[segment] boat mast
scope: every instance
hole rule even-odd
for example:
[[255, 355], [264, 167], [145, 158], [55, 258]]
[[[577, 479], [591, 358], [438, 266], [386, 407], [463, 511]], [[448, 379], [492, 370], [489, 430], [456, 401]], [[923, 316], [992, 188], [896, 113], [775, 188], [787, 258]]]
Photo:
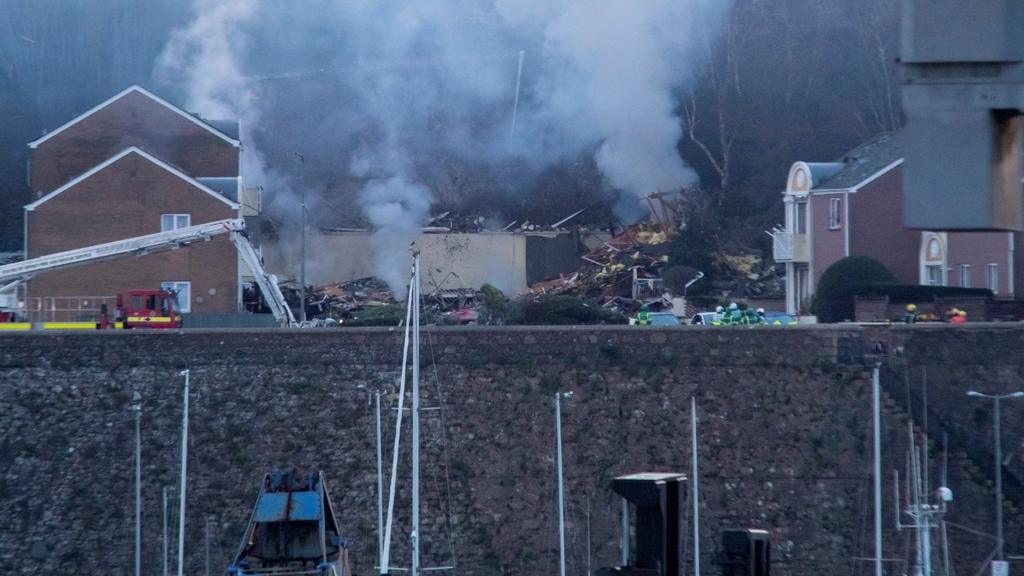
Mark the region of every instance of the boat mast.
[[411, 320], [413, 325], [412, 382], [412, 533], [412, 553], [411, 576], [420, 576], [420, 456], [419, 385], [420, 319], [420, 269], [419, 252], [415, 250], [412, 285], [410, 289], [414, 295]]

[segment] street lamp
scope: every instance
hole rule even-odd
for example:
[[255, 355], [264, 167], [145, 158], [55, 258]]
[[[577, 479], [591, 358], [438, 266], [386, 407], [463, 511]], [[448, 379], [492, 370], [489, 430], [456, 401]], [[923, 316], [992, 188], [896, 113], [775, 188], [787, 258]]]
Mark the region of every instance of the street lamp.
[[564, 491], [561, 426], [561, 411], [560, 407], [562, 398], [569, 398], [573, 395], [573, 391], [556, 393], [555, 400], [557, 460], [558, 474], [558, 493], [559, 515], [559, 572], [560, 576], [566, 576], [565, 552]]
[[133, 391], [131, 409], [135, 415], [135, 528], [135, 576], [141, 576], [141, 443], [140, 424], [142, 408], [142, 403], [141, 394], [137, 391]]
[[994, 402], [994, 429], [995, 463], [996, 503], [996, 511], [997, 549], [996, 560], [1004, 562], [1003, 511], [1002, 482], [1001, 430], [1000, 400], [1004, 399], [1024, 397], [1024, 390], [1001, 395], [990, 395], [971, 390], [967, 392], [967, 396], [990, 399]]

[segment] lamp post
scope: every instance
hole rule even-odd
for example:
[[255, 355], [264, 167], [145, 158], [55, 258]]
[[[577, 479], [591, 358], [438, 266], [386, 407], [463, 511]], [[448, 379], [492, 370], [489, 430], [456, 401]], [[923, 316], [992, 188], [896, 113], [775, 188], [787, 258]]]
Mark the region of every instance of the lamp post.
[[132, 402], [131, 409], [135, 415], [135, 572], [135, 576], [141, 576], [141, 432], [141, 428], [140, 424], [142, 407], [141, 402], [141, 396], [139, 392], [135, 391], [132, 396]]
[[561, 399], [571, 397], [573, 393], [571, 392], [558, 392], [555, 397], [556, 433], [558, 480], [559, 527], [559, 572], [560, 576], [566, 576], [565, 548], [564, 491], [562, 447], [561, 430]]
[[967, 392], [967, 396], [991, 399], [994, 405], [994, 433], [996, 504], [996, 525], [997, 547], [996, 560], [1001, 561], [1005, 560], [1004, 553], [1003, 520], [1002, 470], [1001, 439], [1001, 414], [1000, 401], [1004, 399], [1024, 397], [1024, 390], [1001, 395], [990, 395], [971, 390]]
[[185, 369], [178, 374], [184, 377], [183, 407], [181, 447], [181, 454], [179, 520], [177, 576], [184, 576], [185, 521], [186, 505], [187, 454], [188, 440], [189, 396], [189, 383], [190, 369]]

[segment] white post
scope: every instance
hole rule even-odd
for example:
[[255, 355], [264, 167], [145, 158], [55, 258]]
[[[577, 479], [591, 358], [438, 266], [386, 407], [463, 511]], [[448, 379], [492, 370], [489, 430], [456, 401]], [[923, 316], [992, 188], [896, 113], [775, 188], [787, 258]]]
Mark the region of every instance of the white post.
[[383, 566], [384, 529], [383, 526], [383, 465], [382, 461], [381, 404], [380, 406], [381, 394], [379, 390], [376, 393], [376, 445], [377, 467], [377, 485], [378, 507], [378, 561], [379, 565]]
[[420, 264], [418, 251], [414, 256], [414, 264], [413, 283], [414, 303], [412, 311], [413, 332], [412, 369], [412, 555], [411, 576], [419, 576], [420, 570], [420, 455], [419, 386], [419, 336], [420, 324], [419, 320], [420, 302]]
[[699, 494], [697, 441], [697, 419], [695, 397], [691, 397], [691, 426], [692, 448], [692, 477], [693, 499], [693, 522], [694, 544], [694, 576], [700, 576], [700, 549], [699, 526]]
[[186, 491], [187, 465], [188, 433], [189, 387], [190, 370], [186, 369], [179, 373], [184, 377], [184, 397], [183, 408], [182, 431], [180, 491], [179, 514], [178, 555], [178, 565], [177, 576], [184, 576], [184, 553], [185, 531]]
[[882, 509], [880, 427], [880, 363], [876, 362], [873, 373], [873, 448], [874, 470], [874, 506], [875, 576], [883, 576], [882, 551]]
[[135, 576], [141, 576], [141, 427], [140, 423], [141, 417], [141, 397], [138, 392], [134, 392], [132, 409], [135, 413], [135, 519]]
[[564, 497], [563, 480], [563, 465], [561, 431], [560, 400], [563, 393], [559, 392], [555, 395], [556, 403], [555, 407], [556, 423], [556, 444], [558, 475], [558, 495], [559, 517], [559, 576], [565, 576], [566, 572], [565, 551]]

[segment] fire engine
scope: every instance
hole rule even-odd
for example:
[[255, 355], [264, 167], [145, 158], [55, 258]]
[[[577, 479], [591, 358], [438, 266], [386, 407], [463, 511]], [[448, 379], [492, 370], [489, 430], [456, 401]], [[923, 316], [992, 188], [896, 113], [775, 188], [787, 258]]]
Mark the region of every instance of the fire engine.
[[[296, 321], [277, 284], [277, 277], [265, 271], [257, 253], [245, 234], [244, 219], [227, 219], [53, 254], [0, 266], [0, 295], [11, 292], [16, 286], [37, 274], [86, 264], [112, 260], [132, 255], [144, 255], [165, 250], [176, 249], [226, 233], [251, 271], [269, 308], [281, 326], [296, 326]], [[182, 328], [182, 316], [177, 305], [176, 294], [164, 289], [140, 289], [117, 295], [115, 310], [109, 310], [106, 305], [101, 306], [98, 320], [94, 322], [43, 322], [36, 326], [29, 322], [11, 322], [14, 305], [4, 306], [0, 299], [0, 329], [30, 329], [37, 327], [48, 329], [145, 328]]]

